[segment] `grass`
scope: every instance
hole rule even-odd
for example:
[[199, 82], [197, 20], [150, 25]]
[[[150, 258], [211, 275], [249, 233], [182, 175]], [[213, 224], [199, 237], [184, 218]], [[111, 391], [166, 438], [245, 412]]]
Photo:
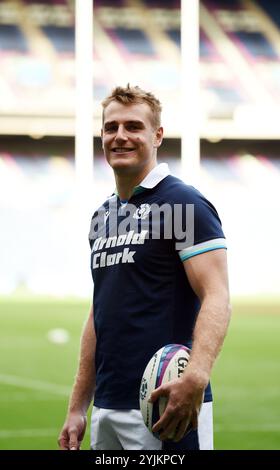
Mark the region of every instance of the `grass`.
[[[0, 299], [0, 414], [1, 418], [0, 433], [0, 449], [57, 449], [57, 437], [64, 420], [68, 399], [76, 369], [81, 329], [88, 313], [90, 303], [75, 301]], [[280, 404], [279, 400], [280, 380], [280, 348], [279, 344], [280, 322], [280, 302], [258, 303], [237, 301], [234, 305], [232, 322], [221, 354], [213, 371], [212, 384], [214, 390], [215, 436], [215, 449], [280, 449]], [[70, 333], [70, 341], [65, 344], [51, 343], [47, 338], [48, 331], [54, 328], [64, 328]], [[89, 428], [83, 444], [84, 449], [89, 449]]]
[[[64, 421], [71, 386], [76, 370], [79, 347], [79, 340], [83, 323], [88, 314], [89, 306], [87, 302], [67, 301], [30, 301], [6, 300], [0, 302], [1, 318], [0, 347], [0, 414], [1, 418], [0, 439], [0, 449], [57, 449], [56, 441], [61, 427]], [[56, 344], [48, 341], [47, 332], [54, 328], [65, 328], [71, 336], [69, 342], [65, 344]], [[4, 384], [3, 376], [17, 377], [31, 381], [36, 381], [37, 389], [33, 389], [32, 384], [14, 385], [8, 385], [9, 379]], [[48, 384], [53, 384], [59, 387], [52, 391], [48, 390]], [[84, 447], [89, 448], [89, 437], [87, 432]], [[59, 386], [63, 386], [61, 391]]]
[[279, 400], [280, 378], [280, 348], [279, 344], [280, 322], [280, 303], [268, 305], [260, 303], [256, 304], [247, 304], [238, 303], [234, 305], [232, 322], [220, 357], [214, 370], [212, 382], [215, 392], [215, 448], [220, 449], [238, 449], [243, 450], [280, 449], [280, 405]]

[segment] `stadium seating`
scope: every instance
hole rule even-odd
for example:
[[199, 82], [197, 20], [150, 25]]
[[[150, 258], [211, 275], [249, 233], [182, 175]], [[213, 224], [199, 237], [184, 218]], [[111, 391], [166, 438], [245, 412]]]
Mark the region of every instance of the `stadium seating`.
[[[200, 15], [201, 20], [200, 35], [201, 82], [205, 113], [208, 118], [232, 118], [237, 106], [257, 103], [261, 95], [271, 101], [280, 98], [280, 50], [276, 34], [280, 37], [279, 25], [280, 19], [279, 8], [274, 1], [255, 0], [248, 3], [235, 0], [230, 2], [222, 0], [202, 0]], [[138, 0], [135, 6], [122, 0], [95, 0], [95, 45], [94, 49], [95, 67], [94, 85], [95, 97], [98, 102], [116, 83], [137, 82], [145, 61], [147, 72], [143, 78], [143, 85], [152, 89], [159, 87], [164, 103], [172, 98], [177, 89], [180, 77], [180, 2], [176, 0]], [[69, 107], [69, 97], [73, 91], [74, 77], [74, 15], [68, 0], [22, 0], [21, 4], [32, 9], [29, 16], [30, 26], [22, 24], [19, 14], [17, 24], [0, 23], [0, 65], [3, 72], [2, 81], [10, 92], [15, 95], [18, 103], [25, 99], [25, 90], [40, 87], [41, 93], [45, 93], [51, 115], [60, 100], [60, 108]], [[277, 33], [272, 37], [266, 18], [275, 25]], [[10, 55], [16, 55], [13, 68], [6, 66]], [[240, 62], [247, 68], [247, 73], [238, 74]], [[112, 57], [114, 66], [108, 74], [109, 61], [108, 54]], [[15, 12], [9, 2], [3, 1], [1, 7], [6, 4], [16, 18]], [[253, 73], [256, 85], [252, 87], [250, 79]], [[49, 98], [51, 85], [55, 101]], [[31, 106], [32, 94], [27, 98]], [[152, 13], [145, 17], [148, 8]], [[235, 55], [227, 51], [229, 46]], [[228, 40], [227, 48], [222, 44]], [[106, 39], [106, 48], [102, 47]], [[224, 41], [219, 40], [223, 34]]]
[[[73, 152], [60, 153], [58, 149], [49, 151], [44, 139], [39, 142], [40, 151], [30, 151], [19, 143], [16, 135], [13, 143], [0, 149], [0, 218], [6, 230], [0, 230], [0, 246], [7, 247], [0, 265], [0, 293], [11, 292], [21, 283], [40, 292], [46, 282], [54, 288], [50, 278], [55, 267], [58, 277], [67, 279], [67, 270], [75, 248], [75, 234], [64, 233], [71, 220], [75, 204], [73, 191], [75, 174]], [[280, 104], [280, 10], [278, 2], [270, 0], [200, 0], [200, 71], [202, 104], [206, 124], [215, 122], [219, 133], [208, 137], [218, 140], [224, 137], [223, 124], [231, 124], [242, 110], [261, 104], [265, 107]], [[15, 122], [25, 123], [24, 115], [33, 119], [33, 127], [26, 126], [26, 133], [41, 138], [36, 126], [42, 115], [52, 119], [60, 116], [63, 121], [74, 117], [75, 52], [74, 47], [75, 36], [73, 2], [66, 0], [2, 0], [0, 4], [0, 119], [12, 118], [10, 128], [1, 134], [15, 134]], [[180, 85], [180, 0], [94, 0], [94, 92], [96, 120], [100, 118], [100, 102], [115, 84], [136, 83], [159, 94], [166, 110], [165, 125], [170, 138], [161, 159], [169, 163], [172, 173], [181, 177], [180, 148], [180, 131], [176, 117], [179, 113], [180, 101], [178, 90]], [[259, 248], [264, 241], [259, 230], [259, 223], [268, 226], [273, 222], [269, 213], [278, 214], [280, 162], [279, 149], [272, 153], [260, 150], [240, 151], [246, 144], [239, 140], [239, 145], [214, 155], [202, 149], [202, 175], [200, 188], [217, 207], [224, 223], [225, 232], [236, 240], [228, 251], [236, 284], [233, 288], [239, 293], [250, 280], [251, 288], [270, 290], [264, 278], [258, 278], [257, 272], [239, 272], [238, 259], [249, 257], [252, 266], [257, 252], [264, 267], [278, 242], [275, 230], [266, 252], [259, 255]], [[93, 206], [101, 202], [110, 193], [113, 186], [112, 174], [98, 150], [95, 160], [96, 179]], [[46, 247], [41, 256], [41, 266], [35, 253], [39, 253], [42, 245]], [[271, 285], [277, 285], [276, 273], [272, 269]], [[27, 226], [31, 229], [31, 236], [17, 228]], [[279, 122], [272, 116], [268, 122], [269, 126]], [[245, 113], [244, 128], [251, 122]], [[248, 233], [254, 233], [254, 240], [247, 240]], [[63, 294], [70, 288], [65, 280]], [[18, 245], [26, 248], [20, 252], [16, 250]], [[62, 136], [60, 127], [54, 131]], [[262, 113], [258, 111], [257, 118], [262, 118]], [[13, 144], [18, 150], [10, 149]], [[172, 123], [172, 132], [168, 127]]]
[[169, 29], [167, 30], [166, 31], [167, 35], [173, 40], [178, 47], [179, 49], [181, 45], [181, 37], [180, 30], [178, 29]]
[[113, 3], [112, 0], [95, 0], [94, 3], [95, 8], [104, 7], [108, 7], [121, 8], [125, 6], [125, 0], [115, 0]]
[[28, 46], [26, 38], [17, 25], [11, 24], [2, 24], [0, 27], [0, 53], [4, 51], [9, 52], [18, 52], [24, 54], [28, 52]]
[[[71, 269], [75, 270], [75, 259], [71, 256], [75, 251], [76, 235], [73, 229], [69, 230], [73, 223], [73, 216], [75, 209], [75, 197], [74, 188], [75, 172], [73, 155], [46, 156], [43, 149], [32, 155], [18, 151], [18, 154], [0, 153], [0, 218], [6, 230], [0, 230], [0, 246], [5, 248], [5, 256], [2, 252], [0, 267], [0, 293], [4, 294], [15, 290], [19, 283], [24, 284], [28, 290], [48, 293], [48, 282], [50, 291], [53, 287], [52, 279], [54, 267], [57, 277], [66, 280], [68, 275], [69, 259], [71, 259]], [[222, 219], [225, 232], [228, 239], [231, 270], [235, 272], [232, 278], [232, 288], [234, 292], [241, 292], [246, 288], [262, 289], [261, 280], [258, 273], [250, 270], [250, 263], [246, 261], [240, 273], [240, 260], [251, 260], [254, 267], [256, 253], [258, 253], [258, 263], [265, 265], [270, 257], [275, 258], [274, 248], [277, 244], [277, 230], [270, 232], [270, 242], [263, 253], [258, 249], [264, 242], [260, 225], [269, 227], [271, 222], [271, 214], [277, 214], [280, 195], [278, 182], [280, 174], [280, 158], [276, 147], [275, 153], [271, 155], [260, 154], [264, 151], [260, 145], [260, 153], [232, 152], [228, 146], [213, 153], [204, 149], [200, 189], [216, 206]], [[93, 207], [101, 203], [112, 191], [114, 184], [111, 171], [102, 155], [97, 155], [95, 162], [95, 198], [92, 202]], [[168, 152], [159, 159], [168, 163], [173, 174], [181, 177], [180, 160], [176, 154], [176, 149], [169, 143]], [[61, 295], [72, 294], [72, 285], [67, 287], [67, 281], [60, 285]], [[270, 283], [277, 285], [277, 270], [270, 269]], [[88, 294], [90, 287], [85, 279], [83, 291], [81, 285], [80, 295]], [[247, 239], [248, 235], [253, 233], [255, 238]], [[59, 284], [55, 290], [59, 296]], [[275, 229], [280, 224], [275, 220]], [[27, 237], [26, 226], [29, 234]]]
[[144, 3], [146, 7], [151, 8], [158, 8], [175, 9], [179, 9], [180, 7], [180, 0], [144, 0]]
[[256, 59], [260, 58], [274, 60], [278, 60], [278, 56], [273, 46], [264, 35], [260, 32], [238, 31], [234, 33], [235, 38], [235, 42], [237, 39], [240, 43], [241, 47], [246, 48], [247, 52]]
[[71, 26], [66, 27], [58, 26], [48, 25], [46, 26], [42, 26], [41, 28], [53, 45], [58, 54], [61, 53], [70, 53], [74, 54], [75, 46], [75, 36], [74, 27], [69, 27]]
[[211, 61], [217, 57], [217, 53], [213, 44], [210, 40], [205, 33], [201, 27], [200, 29], [200, 59], [203, 60], [207, 60], [207, 59]]
[[280, 30], [280, 12], [278, 3], [273, 0], [258, 0], [258, 3], [264, 11], [273, 21], [278, 27]]
[[60, 5], [64, 5], [64, 6], [68, 4], [67, 0], [23, 0], [24, 3], [29, 4], [40, 4], [48, 6], [51, 5], [56, 5], [54, 6]]
[[155, 51], [153, 45], [146, 35], [144, 31], [134, 28], [129, 28], [117, 27], [113, 29], [105, 29], [110, 38], [120, 46], [120, 48], [124, 55], [128, 53], [135, 55], [139, 55], [150, 57], [155, 56]]

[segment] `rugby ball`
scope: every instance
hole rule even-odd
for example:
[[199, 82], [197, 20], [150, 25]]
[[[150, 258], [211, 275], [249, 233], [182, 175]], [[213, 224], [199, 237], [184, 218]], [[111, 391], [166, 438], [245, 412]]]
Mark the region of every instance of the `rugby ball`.
[[184, 371], [188, 363], [191, 350], [185, 346], [180, 344], [169, 344], [158, 350], [149, 361], [143, 374], [140, 387], [139, 402], [140, 400], [140, 408], [144, 422], [149, 431], [157, 437], [159, 437], [158, 433], [153, 433], [152, 430], [153, 425], [157, 422], [164, 411], [167, 403], [167, 397], [161, 397], [156, 402], [152, 403], [148, 401], [152, 392], [161, 385], [180, 377]]

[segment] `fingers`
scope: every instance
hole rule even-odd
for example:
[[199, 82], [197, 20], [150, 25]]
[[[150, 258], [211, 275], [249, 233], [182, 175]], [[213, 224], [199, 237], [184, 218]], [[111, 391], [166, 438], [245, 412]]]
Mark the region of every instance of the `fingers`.
[[155, 424], [152, 429], [153, 432], [161, 434], [160, 435], [160, 439], [163, 440], [167, 439], [171, 439], [175, 431], [176, 427], [178, 423], [178, 416], [176, 412], [175, 414], [171, 407], [165, 409], [165, 411], [160, 418]]
[[163, 386], [159, 387], [152, 392], [148, 401], [152, 403], [159, 399], [162, 396], [167, 396], [169, 393], [169, 391], [163, 387], [161, 387]]
[[172, 440], [177, 426], [178, 420], [174, 418], [175, 419], [171, 419], [169, 423], [165, 426], [164, 430], [160, 433], [160, 438], [161, 440], [165, 440], [169, 439]]
[[62, 450], [69, 450], [68, 441], [68, 437], [63, 435], [64, 434], [61, 434], [58, 439], [58, 445], [61, 451]]
[[60, 450], [80, 450], [81, 440], [78, 440], [78, 433], [76, 429], [72, 429], [68, 431], [70, 432], [64, 431], [63, 431], [59, 437], [58, 442], [58, 443]]
[[168, 413], [165, 412], [153, 427], [152, 430], [153, 432], [158, 433], [161, 440], [172, 440], [176, 442], [180, 441], [186, 434], [186, 433], [192, 429], [197, 429], [198, 423], [198, 415], [194, 412], [190, 415], [185, 415], [185, 417], [180, 419], [178, 416], [178, 413], [172, 416]]
[[78, 437], [77, 429], [71, 429], [73, 430], [69, 431], [69, 449], [72, 450], [79, 450], [79, 446]]
[[199, 409], [197, 412], [193, 414], [191, 422], [192, 423], [192, 427], [193, 429], [197, 429], [198, 427], [198, 421]]
[[198, 417], [200, 406], [197, 406], [197, 402], [201, 403], [200, 397], [193, 397], [196, 399], [182, 399], [181, 397], [184, 392], [182, 392], [179, 381], [174, 381], [172, 384], [173, 388], [171, 390], [171, 383], [163, 385], [154, 390], [150, 397], [149, 401], [153, 403], [160, 399], [166, 401], [166, 408], [161, 401], [159, 404], [159, 410], [165, 409], [160, 418], [154, 425], [151, 432], [158, 433], [161, 440], [171, 439], [177, 442], [183, 438], [186, 433], [191, 429], [197, 429], [198, 423]]
[[198, 429], [198, 413], [194, 411], [190, 420], [186, 419], [185, 419], [178, 423], [176, 430], [173, 437], [174, 442], [177, 442], [181, 440], [189, 431]]
[[185, 435], [189, 424], [189, 421], [183, 420], [180, 422], [179, 422], [173, 437], [173, 441], [175, 442], [179, 442]]
[[154, 425], [152, 428], [152, 432], [157, 433], [163, 432], [168, 424], [169, 424], [170, 418], [166, 412], [165, 411], [162, 416], [160, 418]]
[[86, 430], [87, 420], [86, 416], [79, 413], [70, 414], [63, 427], [58, 440], [58, 444], [61, 450], [79, 450]]

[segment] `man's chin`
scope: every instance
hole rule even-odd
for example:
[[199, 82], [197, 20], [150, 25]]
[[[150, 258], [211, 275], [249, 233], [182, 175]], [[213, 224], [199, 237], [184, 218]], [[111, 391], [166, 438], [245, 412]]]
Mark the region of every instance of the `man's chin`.
[[128, 159], [114, 159], [109, 162], [109, 164], [114, 171], [119, 172], [117, 171], [124, 172], [132, 173], [136, 171], [137, 171], [136, 166]]

